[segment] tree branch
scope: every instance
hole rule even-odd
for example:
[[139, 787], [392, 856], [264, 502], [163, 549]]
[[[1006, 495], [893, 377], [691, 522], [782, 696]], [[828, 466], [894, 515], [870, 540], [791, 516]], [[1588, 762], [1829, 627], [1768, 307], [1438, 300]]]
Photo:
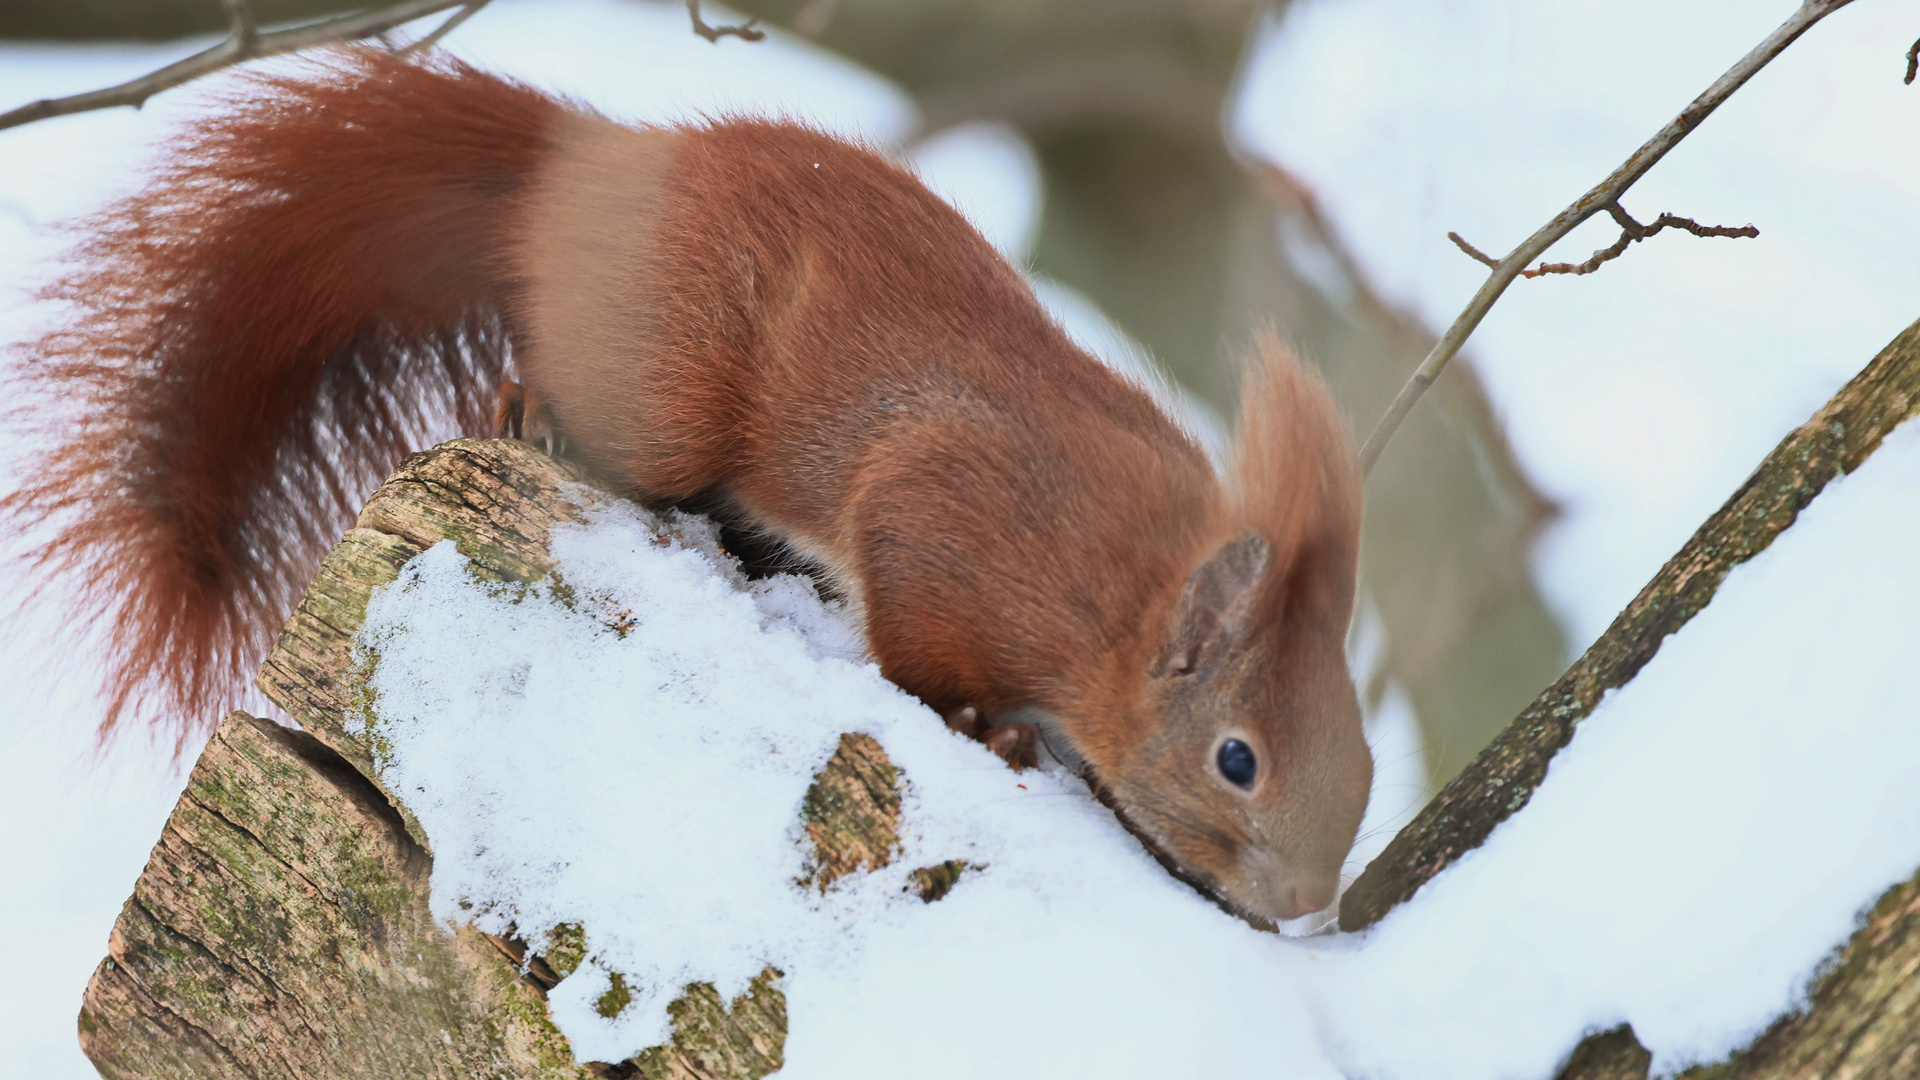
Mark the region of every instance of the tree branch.
[[[278, 31], [259, 32], [245, 0], [224, 0], [233, 30], [223, 42], [175, 63], [116, 86], [60, 98], [42, 99], [0, 114], [0, 130], [44, 119], [119, 106], [139, 107], [154, 94], [251, 59], [314, 47], [375, 37], [412, 20], [462, 5], [475, 10], [481, 5], [469, 0], [407, 0], [387, 7]], [[458, 22], [451, 20], [435, 34], [450, 30]]]
[[759, 41], [765, 37], [765, 33], [754, 28], [759, 20], [755, 17], [740, 25], [712, 26], [703, 21], [700, 11], [700, 0], [685, 0], [693, 31], [710, 42], [717, 43], [722, 36], [736, 36], [745, 41]]
[[[1622, 235], [1613, 245], [1595, 251], [1590, 258], [1580, 263], [1543, 263], [1535, 269], [1522, 271], [1519, 276], [1529, 278], [1550, 274], [1584, 275], [1596, 270], [1604, 263], [1620, 256], [1631, 243], [1646, 239], [1668, 227], [1677, 227], [1701, 237], [1731, 237], [1754, 238], [1760, 234], [1753, 224], [1741, 227], [1703, 226], [1690, 219], [1664, 212], [1651, 226], [1639, 224], [1617, 201], [1605, 207], [1622, 229]], [[1447, 236], [1468, 255], [1497, 270], [1501, 263], [1473, 247], [1456, 233], [1450, 232]]]
[[1477, 249], [1458, 234], [1450, 231], [1447, 235], [1449, 239], [1465, 253], [1476, 260], [1494, 269], [1498, 269], [1499, 261]]
[[1851, 0], [1804, 0], [1796, 13], [1738, 62], [1606, 178], [1499, 261], [1490, 276], [1404, 386], [1368, 438], [1361, 454], [1363, 469], [1369, 472], [1409, 411], [1456, 354], [1509, 284], [1540, 254], [1588, 218], [1614, 205], [1645, 173], [1743, 84], [1815, 23]]

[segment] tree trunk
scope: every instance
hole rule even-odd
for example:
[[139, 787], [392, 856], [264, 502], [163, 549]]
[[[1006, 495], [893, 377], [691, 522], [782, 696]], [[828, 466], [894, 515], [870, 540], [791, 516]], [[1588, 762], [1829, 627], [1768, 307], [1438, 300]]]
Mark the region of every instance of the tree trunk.
[[[730, 1004], [705, 983], [690, 984], [670, 1007], [672, 1040], [621, 1063], [579, 1063], [548, 1018], [544, 995], [581, 962], [585, 930], [568, 926], [540, 945], [434, 924], [427, 905], [432, 841], [375, 774], [363, 671], [354, 670], [351, 642], [373, 588], [394, 579], [403, 562], [443, 539], [453, 540], [482, 577], [531, 583], [551, 571], [546, 530], [610, 496], [587, 485], [581, 473], [520, 443], [461, 440], [412, 458], [383, 486], [326, 561], [259, 676], [259, 686], [305, 729], [297, 732], [236, 712], [208, 744], [112, 934], [108, 953], [89, 985], [80, 1019], [82, 1047], [109, 1080], [234, 1078], [597, 1077], [704, 1080], [762, 1077], [780, 1068], [787, 1023], [779, 972], [768, 969]], [[887, 864], [896, 852], [901, 776], [872, 738], [849, 734], [820, 774], [803, 807], [814, 886]], [[918, 872], [923, 899], [937, 900], [966, 867], [947, 863]]]
[[392, 806], [365, 777], [312, 736], [234, 712], [211, 739], [112, 933], [108, 955], [88, 986], [80, 1022], [82, 1047], [105, 1077], [289, 1078], [315, 1076], [471, 1077], [571, 1077], [579, 1075], [563, 1038], [548, 1024], [541, 998], [475, 930], [436, 928], [426, 910], [430, 857], [409, 835]]
[[[1906, 329], [1812, 418], [1783, 440], [1725, 505], [1706, 522], [1578, 661], [1418, 815], [1365, 871], [1342, 900], [1340, 926], [1349, 931], [1372, 925], [1463, 854], [1481, 844], [1496, 826], [1528, 802], [1554, 756], [1607, 690], [1627, 683], [1671, 635], [1708, 604], [1726, 574], [1767, 547], [1833, 478], [1855, 470], [1896, 426], [1920, 411], [1920, 321]], [[1919, 876], [1883, 895], [1870, 918], [1820, 981], [1807, 1013], [1784, 1019], [1730, 1062], [1686, 1074], [1699, 1080], [1920, 1075], [1920, 991], [1910, 976], [1920, 969], [1920, 884]], [[1589, 1038], [1568, 1062], [1561, 1080], [1646, 1078], [1650, 1059], [1627, 1027]]]

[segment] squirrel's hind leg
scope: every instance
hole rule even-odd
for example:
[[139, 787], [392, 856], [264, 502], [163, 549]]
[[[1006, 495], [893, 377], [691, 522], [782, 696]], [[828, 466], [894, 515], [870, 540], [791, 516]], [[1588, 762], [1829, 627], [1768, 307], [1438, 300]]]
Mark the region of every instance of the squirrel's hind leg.
[[502, 380], [498, 390], [493, 420], [496, 438], [521, 440], [542, 445], [549, 456], [564, 457], [567, 449], [565, 440], [558, 430], [551, 413], [538, 393], [513, 380]]

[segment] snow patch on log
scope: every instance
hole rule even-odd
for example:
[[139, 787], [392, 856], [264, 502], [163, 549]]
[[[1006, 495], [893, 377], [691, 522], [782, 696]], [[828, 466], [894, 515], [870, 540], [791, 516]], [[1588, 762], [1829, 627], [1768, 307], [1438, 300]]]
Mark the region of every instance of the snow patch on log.
[[[1015, 773], [880, 677], [844, 607], [822, 604], [803, 578], [743, 579], [703, 520], [604, 502], [552, 530], [553, 578], [530, 585], [479, 580], [450, 542], [428, 549], [372, 598], [358, 640], [375, 699], [365, 732], [382, 786], [402, 799], [433, 842], [432, 908], [438, 918], [536, 942], [561, 925], [584, 926], [586, 960], [548, 995], [555, 1019], [581, 1060], [617, 1062], [668, 1037], [667, 1005], [686, 983], [704, 982], [731, 999], [769, 966], [782, 972], [790, 1025], [783, 1075], [990, 1075], [1184, 1074], [1200, 1059], [1211, 1076], [1269, 1074], [1278, 1035], [1299, 1076], [1329, 1075], [1303, 1001], [1287, 1000], [1307, 953], [1228, 917], [1163, 871], [1073, 777], [1060, 771]], [[846, 731], [875, 738], [901, 776], [900, 852], [884, 867], [808, 888], [803, 801]], [[965, 865], [940, 903], [923, 903], [917, 871]]]
[[[1014, 774], [886, 683], [860, 655], [853, 620], [796, 578], [747, 583], [698, 521], [601, 503], [552, 531], [556, 576], [533, 586], [477, 578], [450, 545], [420, 555], [373, 602], [359, 640], [371, 663], [379, 777], [433, 837], [435, 914], [536, 941], [559, 925], [586, 926], [585, 962], [550, 993], [556, 1018], [581, 1058], [614, 1061], [665, 1038], [668, 1002], [694, 981], [732, 999], [769, 968], [781, 971], [790, 1027], [782, 1076], [913, 1074], [1511, 1077], [1548, 1076], [1585, 1034], [1631, 1021], [1661, 1072], [1725, 1057], [1803, 1001], [1811, 980], [1874, 899], [1920, 864], [1920, 713], [1902, 671], [1919, 644], [1920, 426], [1906, 424], [1852, 476], [1834, 482], [1767, 551], [1731, 572], [1711, 604], [1585, 722], [1524, 810], [1365, 936], [1293, 940], [1252, 932], [1169, 879], [1073, 778], [1057, 772]], [[903, 817], [897, 858], [810, 889], [802, 805], [845, 731], [871, 736], [897, 771]], [[916, 872], [964, 866], [939, 904], [921, 903]], [[602, 1007], [616, 989], [632, 999], [610, 1019]]]

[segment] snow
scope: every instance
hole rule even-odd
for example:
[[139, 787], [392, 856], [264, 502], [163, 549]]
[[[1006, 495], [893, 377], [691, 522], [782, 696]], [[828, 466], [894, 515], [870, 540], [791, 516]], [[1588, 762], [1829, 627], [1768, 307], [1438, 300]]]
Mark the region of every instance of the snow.
[[[1729, 573], [1714, 601], [1582, 725], [1528, 806], [1367, 936], [1290, 938], [1254, 932], [1166, 876], [1070, 774], [1013, 773], [879, 677], [840, 608], [822, 605], [797, 578], [747, 584], [716, 550], [710, 526], [610, 502], [552, 535], [570, 603], [474, 580], [451, 544], [429, 550], [375, 597], [358, 641], [373, 653], [383, 780], [409, 802], [435, 846], [434, 912], [538, 940], [557, 923], [584, 922], [593, 964], [554, 991], [555, 1017], [583, 1057], [615, 1061], [664, 1037], [665, 1005], [684, 982], [706, 979], [733, 996], [767, 964], [784, 970], [791, 1028], [784, 1076], [917, 1075], [1521, 1078], [1547, 1076], [1584, 1034], [1630, 1021], [1663, 1073], [1725, 1056], [1799, 1002], [1817, 966], [1851, 934], [1861, 910], [1920, 863], [1920, 713], [1904, 669], [1885, 660], [1920, 647], [1911, 612], [1920, 608], [1920, 424], [1903, 425], [1856, 474], [1835, 481], [1767, 551]], [[817, 896], [804, 888], [799, 805], [842, 730], [878, 738], [908, 782], [901, 858]], [[952, 858], [984, 866], [934, 905], [904, 894], [905, 871]], [[591, 1009], [617, 971], [638, 994], [611, 1023]]]
[[[418, 558], [374, 600], [358, 640], [376, 656], [377, 733], [392, 746], [380, 776], [407, 801], [434, 843], [434, 912], [501, 933], [510, 922], [535, 942], [557, 923], [584, 922], [593, 970], [564, 981], [552, 996], [556, 1018], [582, 1057], [614, 1061], [666, 1038], [665, 1005], [685, 982], [702, 978], [732, 997], [767, 964], [785, 971], [792, 1033], [784, 1076], [878, 1075], [911, 1067], [916, 1075], [1125, 1075], [1178, 1072], [1199, 1047], [1212, 1047], [1211, 1075], [1266, 1075], [1277, 1015], [1294, 1065], [1321, 1072], [1304, 1007], [1285, 1003], [1301, 955], [1223, 915], [1167, 876], [1066, 773], [1014, 773], [880, 677], [839, 609], [822, 606], [795, 577], [748, 586], [723, 565], [697, 519], [673, 518], [657, 541], [651, 515], [620, 502], [597, 510], [590, 527], [556, 527], [552, 547], [578, 608], [474, 583], [448, 543]], [[809, 784], [849, 729], [877, 737], [908, 781], [902, 852], [890, 867], [817, 896], [794, 883], [803, 873], [799, 808]], [[929, 906], [905, 891], [907, 871], [951, 859], [976, 864], [947, 898]], [[611, 1024], [591, 1009], [617, 970], [637, 996]], [[1211, 1029], [1223, 1019], [1261, 1038], [1223, 1042]]]

